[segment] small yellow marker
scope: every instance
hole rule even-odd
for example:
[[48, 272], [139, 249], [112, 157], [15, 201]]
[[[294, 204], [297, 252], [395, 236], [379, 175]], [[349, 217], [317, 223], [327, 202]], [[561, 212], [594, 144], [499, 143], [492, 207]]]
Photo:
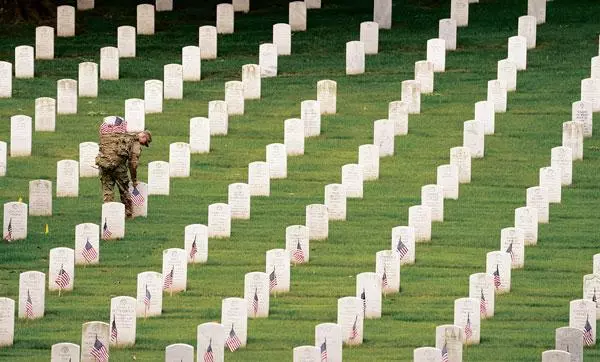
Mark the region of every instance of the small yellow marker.
[[49, 233], [49, 229], [48, 224], [45, 224], [45, 226], [44, 233], [47, 234]]

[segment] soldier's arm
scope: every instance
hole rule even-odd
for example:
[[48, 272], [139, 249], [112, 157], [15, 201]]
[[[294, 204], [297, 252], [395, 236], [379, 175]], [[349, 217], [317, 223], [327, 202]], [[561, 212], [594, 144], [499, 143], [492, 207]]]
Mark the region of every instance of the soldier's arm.
[[137, 168], [139, 163], [139, 159], [141, 152], [141, 147], [139, 143], [135, 142], [133, 146], [132, 147], [132, 151], [129, 158], [129, 164], [128, 164], [131, 177], [133, 185], [136, 186], [138, 182], [137, 179]]

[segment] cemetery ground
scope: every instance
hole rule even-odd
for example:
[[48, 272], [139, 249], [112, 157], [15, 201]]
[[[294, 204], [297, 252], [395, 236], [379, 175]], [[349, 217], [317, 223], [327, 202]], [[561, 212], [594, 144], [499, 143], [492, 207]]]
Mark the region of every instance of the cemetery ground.
[[[292, 55], [278, 57], [278, 77], [262, 79], [262, 99], [245, 101], [245, 115], [229, 117], [229, 135], [211, 137], [211, 153], [191, 156], [191, 177], [171, 179], [171, 196], [149, 196], [149, 217], [127, 221], [125, 239], [101, 243], [101, 265], [75, 268], [75, 290], [60, 296], [46, 291], [46, 315], [42, 320], [16, 320], [14, 347], [0, 349], [0, 361], [46, 361], [55, 342], [81, 342], [81, 323], [96, 320], [108, 322], [111, 296], [135, 296], [137, 273], [161, 270], [163, 249], [182, 247], [185, 225], [207, 222], [208, 204], [227, 201], [227, 185], [247, 180], [247, 163], [264, 160], [266, 144], [283, 141], [283, 120], [300, 117], [300, 101], [316, 98], [316, 82], [324, 78], [337, 81], [337, 115], [323, 115], [321, 136], [306, 139], [305, 155], [288, 157], [288, 178], [272, 181], [270, 197], [252, 197], [251, 220], [233, 220], [230, 239], [210, 239], [208, 263], [188, 266], [188, 291], [164, 297], [162, 317], [138, 319], [136, 346], [125, 349], [110, 348], [111, 360], [160, 361], [169, 343], [196, 344], [196, 325], [220, 319], [222, 298], [243, 296], [244, 273], [265, 270], [265, 251], [285, 247], [285, 227], [304, 223], [305, 205], [323, 202], [325, 184], [341, 182], [341, 166], [357, 162], [359, 145], [373, 143], [373, 121], [387, 117], [388, 103], [400, 99], [400, 81], [414, 78], [414, 61], [425, 59], [427, 39], [437, 37], [439, 19], [450, 17], [449, 3], [407, 1], [394, 3], [393, 28], [380, 31], [379, 54], [367, 56], [365, 75], [345, 76], [345, 42], [359, 39], [359, 22], [372, 20], [372, 1], [323, 0], [322, 9], [308, 11], [308, 31], [292, 33]], [[501, 228], [514, 225], [514, 209], [525, 205], [525, 188], [538, 184], [539, 169], [550, 164], [550, 149], [561, 144], [562, 123], [571, 119], [571, 103], [580, 99], [580, 80], [589, 77], [590, 58], [598, 54], [600, 6], [593, 0], [549, 1], [547, 22], [537, 27], [537, 48], [528, 50], [528, 70], [519, 72], [517, 91], [509, 93], [508, 113], [497, 113], [495, 135], [486, 136], [485, 159], [473, 159], [471, 184], [461, 184], [459, 200], [445, 200], [445, 222], [433, 224], [432, 242], [417, 244], [416, 263], [401, 268], [401, 292], [384, 297], [381, 319], [364, 320], [364, 345], [344, 349], [344, 361], [412, 360], [413, 348], [434, 344], [435, 326], [452, 323], [454, 299], [468, 296], [468, 275], [485, 271], [485, 253], [499, 248]], [[473, 118], [474, 103], [486, 98], [487, 81], [496, 78], [496, 62], [506, 57], [508, 37], [517, 34], [517, 18], [528, 13], [526, 0], [481, 1], [470, 6], [469, 26], [458, 30], [458, 50], [446, 54], [446, 72], [435, 74], [435, 92], [422, 97], [421, 114], [409, 116], [409, 134], [395, 137], [395, 155], [381, 159], [379, 180], [365, 182], [363, 199], [348, 199], [347, 221], [330, 221], [328, 241], [311, 241], [310, 263], [291, 267], [291, 292], [271, 297], [269, 319], [249, 319], [247, 348], [225, 355], [228, 361], [290, 361], [293, 347], [314, 344], [314, 325], [336, 321], [338, 297], [355, 296], [355, 274], [375, 269], [375, 251], [390, 249], [391, 228], [407, 224], [409, 206], [420, 204], [420, 186], [436, 182], [436, 167], [449, 162], [449, 148], [462, 145], [463, 122]], [[464, 361], [539, 361], [541, 352], [554, 346], [555, 328], [568, 325], [570, 300], [582, 298], [582, 276], [592, 272], [592, 255], [598, 252], [598, 209], [600, 194], [600, 130], [596, 125], [593, 137], [585, 140], [583, 161], [574, 161], [572, 186], [563, 187], [562, 202], [550, 206], [550, 223], [539, 225], [538, 245], [526, 247], [525, 269], [512, 270], [512, 292], [497, 297], [495, 317], [481, 322], [481, 344], [464, 348]], [[123, 115], [125, 98], [143, 98], [144, 80], [162, 79], [163, 65], [181, 62], [181, 47], [198, 44], [198, 26], [213, 25], [216, 2], [176, 1], [174, 12], [156, 13], [156, 35], [137, 37], [137, 57], [120, 60], [120, 81], [99, 81], [99, 98], [80, 98], [77, 115], [57, 115], [56, 132], [33, 132], [32, 157], [8, 158], [7, 176], [0, 178], [0, 202], [27, 200], [29, 180], [48, 179], [56, 186], [56, 161], [78, 158], [78, 143], [98, 140], [98, 127], [104, 115]], [[189, 118], [207, 115], [208, 101], [224, 98], [224, 82], [241, 79], [241, 65], [258, 62], [258, 45], [271, 41], [273, 23], [287, 22], [287, 2], [255, 10], [235, 16], [235, 34], [218, 36], [218, 59], [202, 61], [202, 81], [184, 83], [184, 100], [164, 100], [163, 113], [146, 115], [146, 126], [154, 133], [151, 147], [143, 150], [139, 179], [146, 181], [148, 161], [168, 160], [169, 143], [189, 141]], [[77, 77], [77, 65], [84, 61], [99, 62], [99, 48], [116, 45], [116, 26], [135, 25], [135, 5], [125, 6], [116, 1], [99, 1], [95, 10], [77, 13], [77, 37], [56, 39], [56, 59], [35, 62], [35, 78], [13, 80], [13, 98], [0, 100], [0, 140], [10, 140], [10, 117], [19, 113], [33, 116], [35, 97], [55, 97], [57, 79]], [[60, 246], [73, 247], [75, 225], [86, 222], [99, 223], [102, 200], [98, 178], [81, 178], [78, 198], [53, 198], [53, 217], [29, 217], [28, 239], [0, 245], [0, 296], [17, 299], [19, 272], [31, 270], [48, 271], [48, 250]], [[34, 25], [17, 25], [0, 32], [0, 59], [12, 62], [15, 46], [34, 43]], [[600, 360], [600, 351], [585, 349], [585, 360]]]

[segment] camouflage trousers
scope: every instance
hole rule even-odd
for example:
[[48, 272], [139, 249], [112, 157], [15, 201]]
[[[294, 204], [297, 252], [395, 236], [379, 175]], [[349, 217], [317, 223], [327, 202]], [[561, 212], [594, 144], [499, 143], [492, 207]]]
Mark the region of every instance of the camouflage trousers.
[[127, 217], [131, 217], [133, 212], [132, 207], [131, 195], [129, 191], [129, 187], [130, 179], [126, 165], [119, 165], [116, 169], [107, 170], [100, 167], [100, 180], [102, 185], [103, 197], [103, 203], [114, 201], [114, 189], [115, 183], [119, 191], [121, 201], [125, 206], [125, 213]]

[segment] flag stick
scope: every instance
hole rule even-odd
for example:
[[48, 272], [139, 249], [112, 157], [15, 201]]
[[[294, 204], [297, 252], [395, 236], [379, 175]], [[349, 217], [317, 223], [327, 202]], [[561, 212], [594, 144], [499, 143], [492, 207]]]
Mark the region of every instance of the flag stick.
[[62, 287], [59, 287], [59, 291], [58, 296], [61, 297], [61, 295]]
[[172, 284], [171, 282], [170, 289], [170, 296], [171, 298], [173, 293], [172, 288]]
[[145, 321], [147, 318], [147, 311], [148, 307], [146, 306], [145, 305], [144, 316]]

